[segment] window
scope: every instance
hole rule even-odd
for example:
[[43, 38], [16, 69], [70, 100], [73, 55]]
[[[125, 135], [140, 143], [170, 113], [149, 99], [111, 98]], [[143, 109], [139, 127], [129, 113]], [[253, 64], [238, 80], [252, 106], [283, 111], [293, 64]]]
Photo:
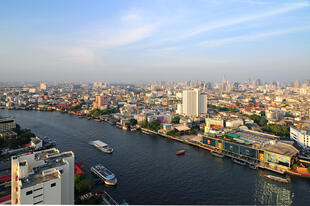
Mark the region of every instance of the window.
[[34, 205], [42, 203], [44, 201], [40, 201], [35, 203], [34, 204]]
[[37, 189], [33, 190], [36, 191], [43, 189], [44, 188], [39, 188]]
[[33, 198], [37, 198], [38, 197], [43, 196], [43, 194], [39, 194], [41, 195], [34, 196]]
[[56, 185], [56, 183], [52, 183], [51, 186], [51, 187], [55, 187]]
[[32, 193], [32, 189], [31, 191], [27, 191], [26, 194], [27, 195], [33, 194]]

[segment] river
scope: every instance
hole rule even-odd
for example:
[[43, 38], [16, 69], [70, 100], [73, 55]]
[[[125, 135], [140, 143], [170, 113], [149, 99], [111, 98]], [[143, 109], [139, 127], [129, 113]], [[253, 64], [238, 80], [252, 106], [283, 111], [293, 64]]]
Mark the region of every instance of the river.
[[[209, 152], [202, 149], [158, 136], [141, 134], [136, 132], [123, 131], [106, 123], [83, 119], [73, 116], [56, 112], [49, 112], [0, 110], [0, 116], [9, 115], [15, 116], [18, 124], [25, 128], [29, 128], [37, 135], [41, 137], [47, 136], [56, 140], [58, 150], [65, 151], [71, 150], [75, 153], [76, 161], [83, 161], [85, 169], [89, 170], [92, 165], [102, 163], [116, 175], [119, 183], [116, 187], [99, 186], [106, 190], [116, 201], [121, 202], [125, 200], [130, 204], [245, 204], [299, 205], [310, 205], [310, 179], [304, 179], [293, 176], [288, 184], [273, 181], [265, 178], [264, 175], [270, 172], [262, 170], [253, 170], [247, 167], [238, 165], [227, 158], [222, 159], [212, 156]], [[114, 150], [113, 154], [105, 154], [88, 143], [98, 139], [107, 142]], [[178, 157], [175, 152], [182, 149], [186, 150], [186, 154]]]

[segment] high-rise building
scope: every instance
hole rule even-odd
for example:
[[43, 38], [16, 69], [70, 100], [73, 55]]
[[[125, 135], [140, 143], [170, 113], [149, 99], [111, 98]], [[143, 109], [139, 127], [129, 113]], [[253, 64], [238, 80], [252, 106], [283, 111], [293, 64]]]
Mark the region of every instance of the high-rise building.
[[108, 96], [106, 95], [100, 95], [96, 96], [95, 108], [100, 109], [105, 109], [107, 106], [109, 102], [108, 100]]
[[57, 149], [54, 148], [45, 150], [28, 154], [24, 154], [17, 156], [11, 156], [11, 204], [29, 204], [33, 205], [38, 204], [47, 204], [51, 205], [60, 204], [74, 204], [74, 154], [72, 151], [60, 153]]
[[295, 88], [300, 88], [300, 84], [299, 80], [295, 80], [294, 85]]
[[40, 86], [40, 90], [46, 90], [47, 88], [46, 83], [41, 83]]
[[207, 113], [207, 95], [205, 94], [201, 94], [198, 88], [193, 90], [184, 90], [183, 93], [183, 114], [190, 116], [199, 116], [199, 114]]

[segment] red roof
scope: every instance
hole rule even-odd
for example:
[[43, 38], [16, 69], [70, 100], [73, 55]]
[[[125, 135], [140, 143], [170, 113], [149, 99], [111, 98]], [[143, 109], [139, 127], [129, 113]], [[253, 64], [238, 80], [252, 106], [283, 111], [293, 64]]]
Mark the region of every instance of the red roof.
[[74, 172], [75, 176], [77, 174], [84, 174], [85, 173], [81, 167], [81, 165], [84, 163], [82, 162], [76, 162], [74, 165]]
[[0, 197], [0, 203], [7, 201], [11, 199], [11, 194], [8, 195], [3, 197]]
[[5, 176], [1, 176], [0, 178], [0, 182], [6, 182], [11, 180], [11, 174], [9, 174]]

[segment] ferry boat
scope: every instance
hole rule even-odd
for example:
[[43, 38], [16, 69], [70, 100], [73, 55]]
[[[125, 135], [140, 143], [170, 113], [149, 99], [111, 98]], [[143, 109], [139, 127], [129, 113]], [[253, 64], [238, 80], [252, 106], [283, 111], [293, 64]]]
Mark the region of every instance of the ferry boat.
[[211, 151], [213, 152], [210, 153], [214, 156], [221, 158], [223, 158], [225, 156], [221, 153]]
[[233, 159], [233, 162], [239, 164], [243, 166], [247, 164], [246, 163], [242, 161], [235, 159]]
[[97, 164], [97, 165], [91, 167], [91, 172], [95, 174], [97, 176], [104, 181], [105, 184], [110, 185], [116, 185], [117, 183], [117, 179], [113, 173], [101, 164]]
[[270, 175], [266, 175], [267, 178], [281, 182], [286, 183], [288, 183], [289, 182], [287, 178], [284, 178], [276, 176]]
[[111, 148], [108, 146], [109, 145], [99, 140], [95, 140], [97, 141], [93, 141], [90, 143], [102, 151], [106, 153], [111, 153], [113, 152], [113, 148]]
[[181, 150], [177, 152], [176, 151], [176, 155], [181, 155], [185, 154], [185, 150]]

